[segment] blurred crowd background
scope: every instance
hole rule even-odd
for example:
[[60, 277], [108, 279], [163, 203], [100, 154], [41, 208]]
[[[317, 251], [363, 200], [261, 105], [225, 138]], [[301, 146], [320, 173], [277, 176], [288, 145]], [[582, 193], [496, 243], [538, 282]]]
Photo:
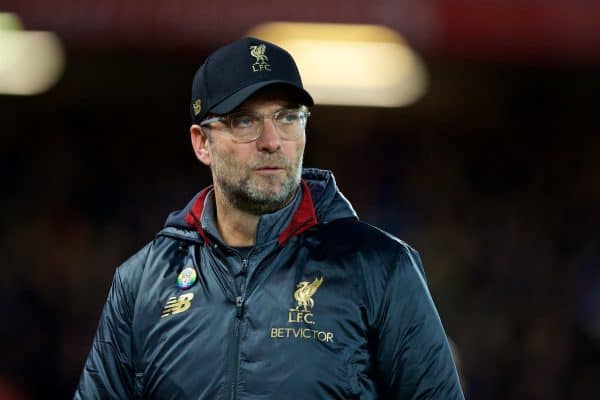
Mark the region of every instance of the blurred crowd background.
[[467, 399], [595, 399], [600, 388], [600, 148], [598, 103], [600, 90], [600, 5], [590, 1], [491, 1], [480, 7], [477, 1], [331, 2], [206, 2], [153, 0], [124, 2], [23, 0], [0, 4], [0, 11], [17, 12], [27, 29], [52, 30], [64, 41], [67, 63], [61, 80], [46, 93], [33, 96], [0, 95], [0, 166], [3, 181], [0, 241], [0, 399], [71, 398], [93, 337], [115, 268], [154, 236], [170, 211], [180, 208], [210, 180], [208, 170], [196, 161], [189, 143], [189, 96], [193, 72], [214, 48], [242, 36], [255, 24], [269, 20], [287, 20], [383, 23], [404, 34], [424, 60], [429, 76], [428, 91], [417, 103], [399, 108], [316, 106], [308, 126], [305, 166], [333, 169], [339, 186], [364, 220], [384, 228], [414, 246], [422, 255], [431, 291], [455, 349]]

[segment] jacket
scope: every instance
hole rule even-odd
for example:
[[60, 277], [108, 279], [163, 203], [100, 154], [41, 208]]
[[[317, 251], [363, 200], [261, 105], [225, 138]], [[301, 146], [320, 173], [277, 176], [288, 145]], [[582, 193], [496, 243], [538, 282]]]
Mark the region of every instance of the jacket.
[[[203, 213], [211, 188], [203, 189], [182, 211], [172, 214], [155, 239], [120, 266], [116, 271], [92, 346], [76, 389], [75, 399], [396, 399], [464, 399], [445, 332], [427, 287], [420, 257], [416, 251], [395, 237], [358, 219], [350, 204], [338, 190], [332, 174], [326, 170], [306, 169], [303, 173], [300, 195], [284, 226], [273, 231], [271, 223], [258, 228], [264, 232], [246, 258], [206, 230]], [[191, 287], [176, 283], [187, 269], [187, 284], [196, 277]], [[234, 271], [245, 278], [238, 285]]]

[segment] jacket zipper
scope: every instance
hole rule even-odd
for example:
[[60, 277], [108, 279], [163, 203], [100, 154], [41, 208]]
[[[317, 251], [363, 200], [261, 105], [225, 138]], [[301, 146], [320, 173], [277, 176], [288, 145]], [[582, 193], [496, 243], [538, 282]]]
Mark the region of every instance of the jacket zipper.
[[[244, 285], [244, 289], [241, 295], [236, 296], [236, 319], [234, 323], [234, 337], [233, 366], [231, 386], [231, 400], [237, 400], [237, 390], [238, 392], [237, 384], [239, 368], [240, 337], [240, 326], [243, 315], [244, 301], [245, 289], [248, 285]], [[242, 261], [242, 268], [246, 269], [248, 265], [248, 259], [244, 258]]]

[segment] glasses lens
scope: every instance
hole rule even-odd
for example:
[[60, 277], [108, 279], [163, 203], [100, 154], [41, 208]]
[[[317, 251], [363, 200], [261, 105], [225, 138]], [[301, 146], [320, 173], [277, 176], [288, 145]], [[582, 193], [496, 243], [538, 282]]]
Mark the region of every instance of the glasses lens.
[[306, 124], [307, 113], [303, 111], [294, 109], [288, 109], [280, 111], [273, 116], [273, 119], [279, 130], [283, 139], [296, 139], [301, 136]]
[[239, 140], [252, 140], [256, 138], [262, 123], [262, 118], [258, 115], [250, 113], [235, 113], [229, 115], [229, 123], [232, 134]]
[[[242, 112], [238, 113], [233, 113], [227, 116], [227, 121], [231, 133], [238, 142], [249, 142], [257, 139], [260, 135], [264, 127], [264, 117], [260, 114], [249, 112]], [[301, 109], [285, 109], [275, 113], [271, 117], [282, 139], [291, 140], [296, 140], [301, 136], [306, 125], [309, 112]]]
[[293, 125], [298, 123], [299, 122], [300, 112], [297, 110], [282, 110], [275, 115], [275, 120], [278, 124], [283, 125]]

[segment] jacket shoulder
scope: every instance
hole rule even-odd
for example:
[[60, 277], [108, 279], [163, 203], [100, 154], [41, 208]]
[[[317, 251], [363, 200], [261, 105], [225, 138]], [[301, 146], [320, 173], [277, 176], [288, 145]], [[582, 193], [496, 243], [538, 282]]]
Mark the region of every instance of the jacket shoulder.
[[423, 269], [419, 252], [405, 242], [390, 233], [368, 223], [352, 218], [346, 218], [334, 221], [328, 224], [321, 225], [315, 238], [324, 252], [359, 255], [365, 256], [369, 259], [375, 258], [381, 260], [383, 264], [390, 266], [406, 263], [417, 266], [423, 275]]
[[137, 293], [143, 272], [145, 268], [146, 261], [149, 255], [153, 242], [149, 242], [140, 249], [121, 264], [117, 268], [115, 273], [114, 282], [122, 288], [123, 292], [128, 294], [135, 298]]
[[[410, 293], [416, 291], [428, 292], [423, 266], [418, 252], [406, 243], [393, 235], [379, 228], [355, 219], [346, 219], [332, 222], [321, 227], [320, 232], [313, 237], [313, 254], [316, 259], [322, 260], [328, 265], [346, 269], [354, 284], [356, 291], [364, 301], [370, 325], [376, 327], [381, 318], [383, 307], [387, 302], [388, 297], [393, 297], [401, 293]], [[405, 296], [399, 295], [398, 301], [403, 302], [410, 301]]]
[[149, 255], [151, 249], [153, 245], [154, 241], [152, 241], [146, 244], [117, 267], [117, 272], [121, 277], [122, 279], [131, 280], [140, 274], [144, 268], [144, 266]]
[[117, 267], [116, 276], [127, 291], [135, 295], [139, 287], [139, 284], [147, 267], [151, 264], [155, 254], [161, 251], [168, 247], [179, 245], [180, 241], [176, 238], [167, 235], [159, 234], [153, 240], [149, 242]]

